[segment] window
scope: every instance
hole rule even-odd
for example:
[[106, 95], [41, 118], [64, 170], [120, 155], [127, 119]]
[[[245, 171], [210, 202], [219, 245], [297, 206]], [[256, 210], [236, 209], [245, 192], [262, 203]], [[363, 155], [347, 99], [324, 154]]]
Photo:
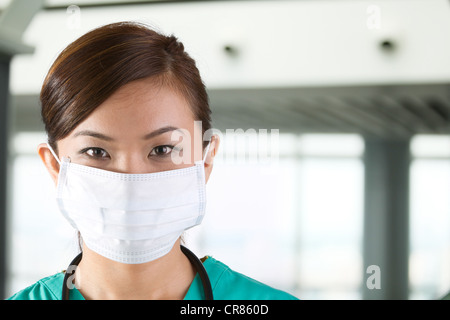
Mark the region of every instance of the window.
[[55, 198], [55, 187], [49, 175], [38, 156], [36, 150], [38, 144], [47, 140], [44, 134], [30, 133], [21, 133], [16, 135], [13, 141], [12, 182], [12, 191], [10, 195], [11, 202], [8, 223], [9, 221], [8, 248], [9, 264], [8, 287], [10, 295], [30, 285], [40, 279], [65, 269], [74, 256], [76, 248], [75, 243], [76, 233], [57, 210]]
[[[273, 140], [258, 140], [258, 144], [265, 143], [274, 148], [262, 157], [248, 154], [243, 146], [256, 140], [248, 141], [245, 133], [233, 135], [227, 134], [222, 139], [220, 153], [215, 161], [213, 173], [207, 186], [208, 199], [207, 212], [202, 225], [187, 231], [184, 237], [186, 244], [200, 256], [211, 255], [236, 270], [260, 281], [289, 292], [303, 299], [360, 298], [360, 288], [362, 281], [362, 254], [363, 166], [361, 158], [364, 147], [360, 137], [353, 135], [301, 135], [280, 134]], [[14, 137], [13, 176], [13, 187], [9, 234], [9, 290], [11, 294], [33, 283], [41, 278], [65, 269], [76, 253], [77, 244], [75, 232], [58, 211], [54, 199], [54, 184], [36, 153], [36, 145], [45, 140], [45, 135], [36, 133], [20, 133]]]
[[450, 204], [449, 200], [450, 190], [450, 136], [420, 135], [412, 139], [411, 148], [413, 159], [411, 166], [410, 229], [410, 299], [438, 299], [450, 290]]
[[[279, 156], [275, 162], [262, 164], [247, 162], [240, 156], [241, 162], [221, 160], [215, 162], [214, 172], [208, 185], [208, 210], [202, 227], [189, 233], [186, 238], [187, 243], [197, 247], [197, 252], [211, 254], [234, 269], [275, 287], [282, 289], [304, 299], [359, 299], [362, 280], [362, 262], [363, 166], [361, 158], [364, 148], [362, 139], [355, 135], [294, 135], [280, 134], [278, 146]], [[220, 151], [232, 153], [232, 149]], [[225, 147], [231, 145], [225, 141]]]

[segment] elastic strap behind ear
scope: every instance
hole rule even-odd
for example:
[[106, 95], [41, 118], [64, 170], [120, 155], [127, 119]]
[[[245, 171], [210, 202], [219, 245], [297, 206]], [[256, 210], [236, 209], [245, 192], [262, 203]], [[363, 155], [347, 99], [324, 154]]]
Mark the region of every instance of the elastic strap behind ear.
[[56, 160], [60, 165], [61, 163], [58, 157], [51, 146], [50, 145], [49, 143], [46, 143], [49, 149]]
[[203, 157], [203, 161], [202, 159], [203, 163], [204, 163], [207, 157], [211, 143], [211, 142], [210, 140], [206, 148], [206, 151]]

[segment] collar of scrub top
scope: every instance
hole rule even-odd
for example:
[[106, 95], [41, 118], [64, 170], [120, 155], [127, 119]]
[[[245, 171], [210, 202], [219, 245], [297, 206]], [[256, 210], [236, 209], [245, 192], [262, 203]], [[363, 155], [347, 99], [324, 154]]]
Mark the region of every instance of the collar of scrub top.
[[[196, 270], [200, 277], [202, 284], [204, 292], [205, 300], [214, 300], [212, 288], [209, 277], [206, 270], [203, 265], [199, 258], [191, 251], [182, 245], [180, 245], [181, 250], [190, 261]], [[65, 272], [62, 288], [62, 300], [70, 300], [70, 292], [73, 288], [69, 290], [69, 277], [72, 276], [76, 269], [82, 258], [82, 252], [76, 256], [70, 264], [68, 268]], [[70, 273], [69, 270], [73, 270]]]

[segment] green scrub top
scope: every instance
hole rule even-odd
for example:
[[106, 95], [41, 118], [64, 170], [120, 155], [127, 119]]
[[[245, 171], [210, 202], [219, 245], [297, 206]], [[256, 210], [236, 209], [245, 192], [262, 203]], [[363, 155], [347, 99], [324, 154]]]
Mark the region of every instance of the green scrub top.
[[[215, 300], [296, 300], [297, 298], [285, 292], [273, 288], [232, 270], [227, 266], [221, 262], [211, 257], [206, 257], [203, 263], [209, 277]], [[62, 286], [65, 273], [61, 272], [54, 275], [41, 279], [34, 284], [20, 291], [7, 300], [61, 300], [62, 296]], [[204, 295], [203, 288], [199, 274], [197, 274], [194, 279], [184, 299], [185, 300], [204, 300]], [[84, 298], [77, 289], [72, 289], [70, 292], [70, 300], [84, 300]]]

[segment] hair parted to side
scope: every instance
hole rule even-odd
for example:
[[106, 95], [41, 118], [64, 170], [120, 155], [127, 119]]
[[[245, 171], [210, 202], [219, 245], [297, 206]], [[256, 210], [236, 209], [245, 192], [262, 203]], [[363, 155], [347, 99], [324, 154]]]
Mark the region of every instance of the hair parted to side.
[[57, 148], [56, 142], [66, 137], [101, 104], [117, 90], [126, 84], [136, 80], [153, 77], [156, 83], [169, 86], [179, 92], [188, 102], [193, 112], [195, 119], [202, 121], [203, 133], [211, 127], [211, 113], [207, 93], [195, 62], [185, 51], [183, 44], [174, 36], [165, 36], [153, 30], [144, 24], [135, 22], [120, 22], [106, 25], [95, 29], [85, 34], [66, 47], [53, 63], [44, 81], [40, 95], [41, 113], [50, 144], [56, 152]]

